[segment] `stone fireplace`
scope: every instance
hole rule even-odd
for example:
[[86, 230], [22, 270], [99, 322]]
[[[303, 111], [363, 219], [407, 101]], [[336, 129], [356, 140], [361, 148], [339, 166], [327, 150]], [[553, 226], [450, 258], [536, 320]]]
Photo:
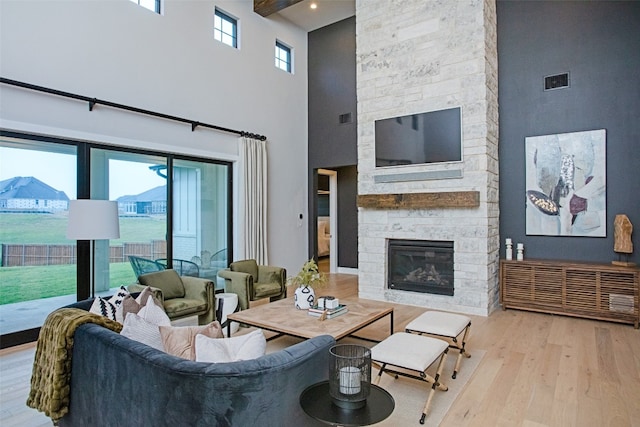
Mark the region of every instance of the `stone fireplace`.
[[453, 241], [407, 240], [389, 239], [388, 244], [388, 256], [387, 263], [388, 267], [387, 288], [391, 289], [454, 296], [454, 261]]
[[[358, 212], [359, 296], [366, 298], [485, 316], [498, 306], [498, 263], [499, 259], [497, 54], [495, 1], [489, 0], [474, 2], [426, 2], [422, 0], [405, 0], [401, 2], [356, 1], [357, 90], [358, 104]], [[457, 107], [461, 108], [462, 160], [455, 162], [379, 167], [375, 163], [375, 120]], [[410, 242], [417, 241], [450, 242], [453, 262], [451, 276], [453, 287], [445, 292], [418, 292], [413, 288], [436, 283], [435, 276], [444, 274], [426, 265], [404, 270], [406, 286], [388, 285], [394, 275], [389, 250], [391, 241]]]

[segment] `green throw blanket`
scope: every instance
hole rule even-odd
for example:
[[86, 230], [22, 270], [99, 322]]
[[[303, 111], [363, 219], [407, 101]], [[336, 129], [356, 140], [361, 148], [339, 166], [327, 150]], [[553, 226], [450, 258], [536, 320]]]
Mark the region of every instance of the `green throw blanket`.
[[27, 405], [44, 413], [56, 423], [61, 418], [68, 412], [71, 370], [71, 362], [75, 329], [85, 323], [95, 323], [117, 332], [121, 331], [122, 325], [105, 317], [75, 308], [61, 308], [49, 314], [42, 327], [38, 338], [31, 379], [31, 388], [27, 401]]

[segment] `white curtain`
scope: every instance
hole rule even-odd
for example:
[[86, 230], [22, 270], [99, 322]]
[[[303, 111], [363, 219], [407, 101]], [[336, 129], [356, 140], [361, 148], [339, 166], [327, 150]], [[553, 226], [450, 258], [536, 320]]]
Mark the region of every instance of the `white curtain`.
[[240, 166], [242, 179], [241, 192], [243, 193], [241, 211], [243, 212], [241, 223], [242, 247], [240, 251], [244, 259], [255, 259], [259, 265], [268, 265], [267, 244], [267, 162], [266, 141], [245, 137], [240, 137]]

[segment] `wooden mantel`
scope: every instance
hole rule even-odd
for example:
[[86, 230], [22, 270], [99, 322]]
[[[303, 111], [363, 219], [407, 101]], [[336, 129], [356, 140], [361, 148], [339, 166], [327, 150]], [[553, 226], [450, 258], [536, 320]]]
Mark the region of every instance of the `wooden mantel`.
[[404, 193], [400, 194], [366, 194], [357, 196], [357, 203], [358, 207], [373, 209], [422, 209], [445, 208], [472, 208], [479, 207], [479, 191], [457, 191], [455, 192]]

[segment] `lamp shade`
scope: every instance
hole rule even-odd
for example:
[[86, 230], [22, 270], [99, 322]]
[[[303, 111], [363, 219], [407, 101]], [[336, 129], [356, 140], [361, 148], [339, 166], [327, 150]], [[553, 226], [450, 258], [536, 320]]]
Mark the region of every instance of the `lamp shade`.
[[69, 206], [68, 226], [66, 238], [76, 240], [87, 240], [116, 239], [120, 237], [117, 201], [86, 199], [79, 200], [71, 200]]

